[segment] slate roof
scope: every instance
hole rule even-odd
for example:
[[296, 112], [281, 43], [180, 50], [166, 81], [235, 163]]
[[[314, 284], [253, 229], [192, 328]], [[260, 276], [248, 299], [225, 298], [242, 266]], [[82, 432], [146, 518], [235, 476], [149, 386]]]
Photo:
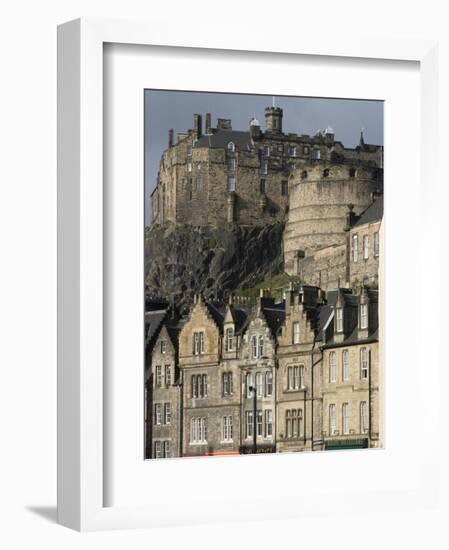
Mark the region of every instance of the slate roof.
[[383, 216], [383, 196], [375, 200], [360, 216], [358, 220], [353, 227], [358, 227], [366, 224], [378, 222], [382, 220]]
[[209, 135], [204, 135], [195, 142], [194, 147], [199, 148], [203, 147], [210, 148], [226, 148], [229, 142], [233, 142], [237, 150], [243, 150], [247, 151], [253, 147], [250, 133], [246, 131], [224, 130], [218, 130], [214, 133]]
[[148, 344], [156, 338], [167, 313], [167, 309], [162, 310], [158, 310], [148, 311], [145, 314], [146, 338], [146, 343]]

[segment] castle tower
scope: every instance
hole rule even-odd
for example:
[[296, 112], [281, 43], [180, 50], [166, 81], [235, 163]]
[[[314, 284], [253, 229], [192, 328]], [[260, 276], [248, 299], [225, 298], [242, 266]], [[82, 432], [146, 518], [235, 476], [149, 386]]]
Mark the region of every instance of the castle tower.
[[282, 133], [282, 125], [283, 111], [281, 108], [272, 106], [274, 107], [267, 107], [265, 110], [266, 128], [267, 132], [279, 134]]

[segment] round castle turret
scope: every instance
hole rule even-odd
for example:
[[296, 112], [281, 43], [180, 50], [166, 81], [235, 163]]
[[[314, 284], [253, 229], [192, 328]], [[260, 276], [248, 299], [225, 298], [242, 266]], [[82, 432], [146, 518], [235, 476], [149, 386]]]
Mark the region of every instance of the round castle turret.
[[284, 233], [284, 249], [285, 271], [294, 275], [297, 257], [305, 258], [323, 248], [345, 244], [348, 206], [353, 204], [353, 214], [358, 215], [371, 204], [373, 193], [382, 192], [382, 179], [376, 169], [343, 165], [318, 165], [298, 167], [292, 172], [289, 183], [290, 193], [289, 211]]

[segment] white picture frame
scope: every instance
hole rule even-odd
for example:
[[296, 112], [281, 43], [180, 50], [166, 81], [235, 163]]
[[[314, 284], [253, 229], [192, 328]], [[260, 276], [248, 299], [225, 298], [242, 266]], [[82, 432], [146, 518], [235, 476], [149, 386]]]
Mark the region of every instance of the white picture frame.
[[[206, 48], [208, 52], [220, 50], [228, 53], [246, 51], [264, 53], [267, 48], [264, 37], [250, 31], [230, 37], [200, 35], [193, 42], [187, 29], [184, 35], [179, 26], [172, 33], [154, 23], [145, 23], [82, 19], [61, 25], [58, 30], [58, 522], [79, 531], [143, 527], [252, 519], [250, 509], [256, 505], [255, 497], [219, 502], [197, 517], [193, 510], [176, 509], [169, 514], [163, 506], [133, 505], [105, 506], [105, 477], [104, 414], [107, 409], [104, 398], [104, 277], [108, 275], [104, 269], [104, 196], [103, 173], [104, 150], [103, 133], [103, 64], [105, 44], [156, 45], [170, 54], [176, 48]], [[420, 133], [420, 179], [423, 192], [428, 200], [422, 212], [424, 232], [422, 242], [437, 242], [437, 229], [432, 219], [432, 206], [436, 202], [437, 177], [433, 151], [437, 150], [437, 121], [436, 82], [438, 74], [437, 43], [429, 41], [413, 40], [401, 41], [323, 38], [312, 40], [308, 34], [303, 38], [290, 37], [278, 38], [267, 53], [272, 63], [286, 55], [328, 56], [329, 60], [340, 58], [348, 59], [412, 61], [418, 63], [421, 92]], [[369, 510], [406, 503], [413, 509], [436, 504], [439, 477], [424, 475], [416, 486], [404, 487], [393, 494], [387, 492], [369, 493]], [[428, 351], [431, 364], [429, 374], [434, 381], [427, 396], [427, 418], [436, 421], [428, 427], [428, 437], [438, 429], [437, 388], [439, 358], [436, 346]], [[317, 496], [297, 502], [289, 517], [329, 512]], [[426, 258], [421, 279], [438, 269], [436, 251], [433, 247]], [[267, 517], [282, 517], [291, 497], [278, 494], [279, 504]], [[422, 466], [440, 464], [435, 448], [420, 458]], [[421, 322], [419, 329], [423, 343], [435, 338], [435, 327], [427, 328]], [[296, 456], [283, 457], [285, 468], [291, 468]], [[225, 468], [223, 460], [214, 460], [213, 469]], [[250, 457], [260, 465], [269, 457]], [[324, 464], [322, 455], [317, 454], [317, 468]], [[421, 282], [418, 291], [421, 301], [425, 286]], [[173, 461], [167, 468], [179, 468], [179, 462]], [[268, 498], [277, 497], [275, 487]], [[186, 461], [198, 465], [199, 461]], [[204, 466], [187, 466], [197, 469]]]

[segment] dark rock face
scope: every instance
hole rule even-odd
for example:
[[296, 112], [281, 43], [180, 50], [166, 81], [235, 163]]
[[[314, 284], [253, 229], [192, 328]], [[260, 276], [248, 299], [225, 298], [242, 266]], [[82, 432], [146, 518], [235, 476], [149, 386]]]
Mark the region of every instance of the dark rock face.
[[283, 224], [278, 222], [269, 225], [252, 227], [236, 225], [194, 227], [189, 225], [152, 226], [146, 229], [145, 240], [145, 272], [146, 294], [149, 299], [162, 299], [179, 306], [190, 304], [194, 294], [201, 291], [206, 299], [225, 299], [228, 294], [242, 288], [251, 287], [268, 277], [282, 272], [282, 244]]

